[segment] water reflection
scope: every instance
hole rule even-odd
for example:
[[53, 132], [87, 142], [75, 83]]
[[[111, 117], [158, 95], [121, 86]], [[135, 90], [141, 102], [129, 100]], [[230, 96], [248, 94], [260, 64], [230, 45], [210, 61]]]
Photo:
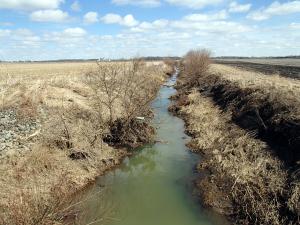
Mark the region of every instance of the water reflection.
[[155, 155], [157, 155], [157, 151], [150, 145], [146, 146], [143, 150], [141, 149], [137, 149], [136, 152], [139, 152], [133, 158], [129, 159], [129, 158], [125, 161], [123, 166], [120, 169], [116, 170], [116, 173], [124, 173], [124, 175], [131, 176], [137, 176], [142, 173], [144, 174], [151, 173], [151, 171], [155, 170], [156, 166]]

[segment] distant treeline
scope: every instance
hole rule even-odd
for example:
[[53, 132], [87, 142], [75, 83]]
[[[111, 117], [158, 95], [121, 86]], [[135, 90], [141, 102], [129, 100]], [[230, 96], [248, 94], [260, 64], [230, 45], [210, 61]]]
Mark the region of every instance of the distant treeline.
[[[1, 61], [0, 59], [0, 62], [4, 62], [19, 63], [41, 63], [58, 62], [62, 62], [60, 63], [67, 62], [84, 62], [103, 61], [110, 61], [114, 62], [121, 61], [129, 61], [132, 59], [119, 58], [121, 59], [114, 59], [100, 58], [98, 59], [67, 59], [49, 60], [28, 60], [10, 61]], [[180, 57], [165, 57], [151, 56], [149, 57], [139, 57], [142, 59], [146, 61], [158, 61], [170, 59], [175, 60], [179, 60], [182, 58]]]

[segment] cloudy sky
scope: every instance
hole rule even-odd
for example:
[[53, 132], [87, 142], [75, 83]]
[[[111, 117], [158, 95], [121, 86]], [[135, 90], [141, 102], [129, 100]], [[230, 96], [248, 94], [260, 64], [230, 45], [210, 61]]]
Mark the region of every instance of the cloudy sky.
[[192, 48], [206, 48], [211, 49], [215, 56], [261, 56], [300, 55], [300, 1], [280, 1], [266, 0], [262, 1], [244, 0], [0, 0], [0, 60], [39, 60], [73, 58], [114, 58], [140, 56], [181, 56], [188, 50]]

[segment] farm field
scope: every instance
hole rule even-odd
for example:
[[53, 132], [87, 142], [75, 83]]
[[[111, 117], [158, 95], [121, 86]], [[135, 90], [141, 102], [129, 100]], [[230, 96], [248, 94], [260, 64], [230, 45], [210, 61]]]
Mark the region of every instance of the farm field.
[[240, 68], [264, 73], [269, 74], [279, 74], [279, 75], [297, 79], [300, 79], [300, 59], [293, 58], [271, 59], [264, 58], [254, 59], [232, 59], [228, 58], [230, 59], [216, 59], [215, 62], [217, 63], [234, 66]]
[[289, 66], [300, 67], [300, 58], [290, 58], [286, 57], [288, 58], [244, 58], [246, 59], [240, 58], [242, 59], [234, 58], [224, 58], [216, 59], [216, 61], [233, 62], [243, 62], [254, 63], [272, 65]]

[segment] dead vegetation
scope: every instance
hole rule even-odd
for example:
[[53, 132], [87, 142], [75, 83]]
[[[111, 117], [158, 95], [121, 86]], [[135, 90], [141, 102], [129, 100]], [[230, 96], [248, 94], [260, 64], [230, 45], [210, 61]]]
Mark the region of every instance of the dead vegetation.
[[[299, 176], [298, 171], [300, 130], [299, 123], [299, 93], [300, 82], [277, 76], [267, 76], [244, 71], [221, 65], [209, 65], [209, 60], [202, 50], [198, 50], [186, 55], [194, 59], [184, 60], [181, 74], [177, 84], [178, 94], [174, 98], [178, 102], [169, 109], [183, 116], [187, 122], [187, 129], [194, 139], [190, 144], [192, 148], [205, 154], [206, 160], [200, 165], [201, 169], [208, 169], [211, 175], [198, 182], [204, 202], [224, 214], [228, 214], [239, 224], [299, 224], [299, 203], [300, 199], [299, 190]], [[201, 57], [198, 66], [205, 65], [200, 69], [196, 67], [197, 57]]]
[[181, 75], [184, 76], [184, 81], [187, 86], [191, 87], [199, 85], [199, 74], [204, 75], [207, 71], [209, 69], [210, 61], [211, 63], [210, 56], [211, 54], [209, 50], [204, 49], [201, 49], [197, 50], [192, 50], [188, 52], [184, 58], [184, 74]]
[[181, 113], [186, 116], [190, 122], [187, 127], [189, 131], [195, 138], [190, 144], [193, 149], [200, 151], [205, 155], [205, 160], [198, 166], [200, 170], [206, 169], [212, 172], [205, 180], [200, 180], [198, 183], [204, 203], [222, 213], [228, 214], [237, 218], [237, 224], [245, 223], [252, 224], [283, 224], [279, 213], [281, 209], [280, 200], [282, 198], [285, 186], [286, 174], [282, 167], [281, 162], [272, 156], [265, 143], [255, 139], [248, 133], [230, 123], [230, 116], [216, 108], [212, 102], [198, 93], [194, 92], [189, 97], [191, 104], [183, 108]]
[[[108, 111], [108, 119], [107, 121], [110, 132], [105, 134], [104, 140], [110, 144], [114, 145], [130, 147], [137, 147], [139, 144], [151, 141], [154, 131], [145, 121], [151, 119], [151, 108], [150, 104], [155, 98], [160, 87], [161, 82], [153, 77], [152, 73], [160, 73], [153, 68], [146, 67], [141, 60], [134, 60], [131, 64], [125, 63], [116, 65], [108, 63], [104, 64], [98, 63], [98, 69], [87, 76], [87, 84], [93, 91], [91, 99], [97, 107], [96, 112], [100, 119], [104, 117], [101, 113]], [[115, 110], [117, 107], [121, 108], [118, 116]], [[103, 118], [101, 124], [105, 124], [105, 118]], [[139, 136], [143, 136], [143, 138], [139, 138]]]
[[[155, 96], [159, 86], [164, 78], [164, 72], [161, 65], [146, 64], [138, 60], [124, 63], [99, 63], [89, 68], [84, 67], [80, 74], [64, 73], [63, 65], [59, 64], [59, 73], [48, 75], [43, 73], [42, 66], [36, 71], [30, 71], [25, 63], [24, 77], [20, 76], [21, 71], [15, 72], [8, 76], [1, 74], [2, 79], [0, 83], [1, 109], [3, 116], [3, 122], [8, 127], [4, 139], [7, 143], [4, 150], [0, 152], [1, 156], [0, 170], [2, 175], [0, 182], [0, 224], [18, 225], [23, 224], [63, 224], [66, 218], [77, 216], [71, 209], [65, 213], [64, 209], [68, 203], [68, 198], [105, 171], [120, 163], [121, 159], [127, 154], [124, 150], [111, 148], [104, 140], [116, 134], [118, 138], [118, 146], [135, 146], [149, 141], [154, 132], [146, 120], [140, 123], [136, 117], [150, 118], [150, 112], [149, 105]], [[27, 120], [33, 120], [39, 126], [26, 128], [25, 137], [20, 136], [23, 130], [16, 132], [12, 129]], [[116, 124], [121, 124], [123, 128], [123, 135], [112, 133]], [[13, 119], [13, 127], [8, 126]], [[17, 144], [11, 145], [12, 139]], [[140, 132], [129, 132], [135, 129]], [[151, 132], [147, 135], [142, 132]], [[143, 136], [139, 139], [137, 135]], [[26, 143], [26, 148], [22, 147]]]
[[298, 81], [277, 76], [266, 76], [243, 71], [220, 65], [212, 65], [208, 76], [201, 77], [202, 81], [198, 87], [200, 91], [212, 96], [216, 102], [221, 108], [231, 112], [233, 121], [248, 130], [257, 132], [258, 136], [268, 143], [287, 164], [297, 164], [300, 158], [299, 151], [300, 144], [299, 140], [300, 132], [300, 104], [298, 96], [300, 95], [300, 84]]

